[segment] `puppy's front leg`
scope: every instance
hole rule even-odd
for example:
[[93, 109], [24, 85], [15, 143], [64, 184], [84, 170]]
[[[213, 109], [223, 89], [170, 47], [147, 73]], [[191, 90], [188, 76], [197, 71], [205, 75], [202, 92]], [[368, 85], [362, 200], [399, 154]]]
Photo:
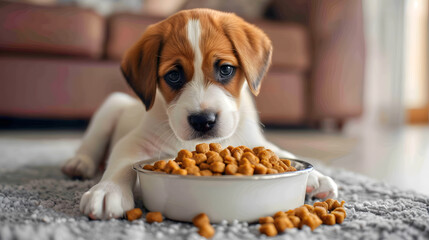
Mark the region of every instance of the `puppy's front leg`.
[[143, 149], [131, 136], [127, 136], [116, 144], [109, 158], [107, 168], [100, 182], [94, 186], [82, 196], [79, 210], [93, 219], [103, 219], [118, 218], [123, 216], [125, 211], [131, 210], [134, 206], [133, 190], [136, 180], [136, 174], [132, 167], [135, 162], [145, 159], [149, 157], [142, 149]]

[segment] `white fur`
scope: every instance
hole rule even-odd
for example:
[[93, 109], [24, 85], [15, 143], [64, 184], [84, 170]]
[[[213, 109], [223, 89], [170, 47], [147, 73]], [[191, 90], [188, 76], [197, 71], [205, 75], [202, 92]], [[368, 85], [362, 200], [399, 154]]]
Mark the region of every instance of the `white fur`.
[[193, 19], [189, 20], [186, 27], [188, 40], [193, 50], [194, 54], [194, 71], [193, 80], [197, 80], [201, 82], [202, 84], [204, 80], [204, 76], [202, 68], [202, 63], [203, 59], [201, 50], [200, 46], [201, 30], [201, 25], [199, 20], [197, 19]]
[[[94, 186], [83, 195], [80, 204], [80, 209], [84, 214], [96, 219], [109, 219], [123, 216], [124, 212], [134, 207], [133, 189], [136, 182], [136, 174], [132, 168], [133, 164], [141, 160], [176, 155], [180, 149], [193, 149], [199, 142], [212, 142], [217, 141], [226, 146], [230, 145], [234, 146], [245, 145], [250, 147], [263, 146], [271, 149], [282, 157], [293, 159], [294, 155], [279, 148], [265, 139], [262, 132], [256, 110], [246, 83], [243, 87], [239, 100], [240, 104], [223, 89], [214, 85], [204, 85], [204, 75], [201, 68], [202, 60], [199, 44], [201, 28], [198, 20], [191, 20], [187, 25], [188, 37], [195, 53], [194, 66], [196, 73], [193, 78], [180, 95], [173, 103], [167, 104], [158, 91], [151, 111], [145, 112], [141, 102], [132, 98], [125, 94], [113, 94], [101, 107], [95, 114], [79, 148], [75, 157], [67, 161], [63, 167], [63, 172], [70, 176], [78, 176], [86, 178], [93, 177], [110, 140], [113, 148], [108, 158], [107, 167], [99, 183]], [[186, 118], [190, 112], [198, 111], [208, 109], [219, 112], [217, 139], [193, 140], [186, 141], [191, 130]], [[336, 197], [337, 193], [337, 185], [329, 178], [316, 171], [310, 174], [308, 185], [310, 190], [309, 195]]]
[[204, 74], [202, 68], [202, 55], [200, 46], [201, 26], [199, 20], [192, 19], [187, 22], [187, 36], [190, 44], [194, 52], [194, 72], [192, 80], [184, 88], [183, 92], [167, 110], [170, 123], [175, 134], [180, 140], [185, 141], [191, 140], [193, 131], [192, 127], [188, 123], [187, 117], [192, 113], [197, 113], [206, 110], [217, 113], [217, 122], [215, 127], [216, 135], [211, 141], [220, 141], [231, 136], [235, 131], [238, 124], [239, 117], [237, 111], [237, 104], [234, 98], [224, 89], [216, 85], [210, 84], [206, 84], [204, 80]]

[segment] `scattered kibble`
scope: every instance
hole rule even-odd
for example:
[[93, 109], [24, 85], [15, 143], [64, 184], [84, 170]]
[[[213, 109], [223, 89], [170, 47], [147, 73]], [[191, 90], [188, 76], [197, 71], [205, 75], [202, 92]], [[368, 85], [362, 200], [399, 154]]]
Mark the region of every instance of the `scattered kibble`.
[[215, 230], [214, 229], [210, 224], [205, 224], [207, 225], [204, 225], [200, 227], [198, 232], [199, 234], [200, 235], [206, 238], [211, 238], [215, 234]]
[[266, 223], [262, 225], [261, 225], [259, 229], [260, 233], [264, 234], [268, 236], [276, 236], [278, 233], [276, 228], [274, 224], [272, 223]]
[[199, 228], [200, 227], [207, 224], [211, 224], [210, 223], [208, 216], [204, 213], [202, 213], [198, 214], [198, 215], [194, 217], [192, 221], [195, 226]]
[[148, 212], [146, 215], [146, 222], [149, 223], [157, 222], [161, 222], [163, 221], [163, 217], [161, 213], [159, 212]]
[[126, 216], [128, 221], [133, 221], [137, 219], [141, 218], [142, 214], [143, 214], [141, 209], [139, 208], [136, 208], [132, 209], [126, 212]]
[[195, 226], [199, 229], [198, 231], [199, 235], [200, 235], [206, 238], [211, 238], [215, 233], [215, 232], [214, 228], [210, 225], [210, 221], [208, 217], [205, 213], [200, 213], [194, 217], [192, 221]]
[[274, 223], [274, 221], [273, 217], [269, 216], [265, 217], [263, 217], [259, 218], [259, 223], [261, 224], [270, 223]]
[[269, 216], [260, 218], [258, 222], [262, 225], [259, 230], [261, 234], [264, 234], [268, 236], [275, 236], [289, 228], [302, 228], [303, 225], [307, 225], [312, 231], [322, 224], [328, 225], [341, 224], [344, 220], [346, 216], [346, 212], [344, 208], [345, 201], [339, 202], [333, 199], [328, 199], [323, 202], [317, 202], [312, 205], [305, 204], [302, 206], [286, 212], [280, 211], [275, 213], [273, 217]]

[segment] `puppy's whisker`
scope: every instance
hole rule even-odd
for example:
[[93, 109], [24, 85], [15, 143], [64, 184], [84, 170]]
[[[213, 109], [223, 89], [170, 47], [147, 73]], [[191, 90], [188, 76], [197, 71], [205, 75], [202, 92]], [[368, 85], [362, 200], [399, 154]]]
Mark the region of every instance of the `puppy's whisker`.
[[[170, 133], [160, 145], [160, 147], [158, 152], [158, 156], [159, 160], [161, 158], [161, 154], [163, 154], [165, 152], [166, 146], [168, 143], [173, 142], [174, 144], [174, 141], [169, 141], [175, 137], [174, 132], [170, 131], [169, 133]], [[175, 149], [174, 145], [173, 148], [174, 149]]]
[[[160, 146], [158, 145], [162, 142], [159, 141], [162, 141], [163, 137], [166, 133], [170, 133], [171, 129], [170, 129], [168, 120], [164, 120], [166, 121], [161, 122], [153, 131], [154, 134], [159, 136], [154, 143], [154, 144]], [[158, 133], [161, 132], [161, 134]]]
[[237, 132], [237, 137], [240, 139], [241, 145], [247, 145], [247, 141], [246, 140], [241, 134]]
[[171, 138], [174, 137], [174, 132], [170, 129], [172, 128], [168, 128], [160, 134], [159, 140], [156, 145], [159, 146], [158, 149], [158, 158], [160, 158], [162, 153], [165, 152], [168, 146], [166, 148], [166, 146], [170, 141]]

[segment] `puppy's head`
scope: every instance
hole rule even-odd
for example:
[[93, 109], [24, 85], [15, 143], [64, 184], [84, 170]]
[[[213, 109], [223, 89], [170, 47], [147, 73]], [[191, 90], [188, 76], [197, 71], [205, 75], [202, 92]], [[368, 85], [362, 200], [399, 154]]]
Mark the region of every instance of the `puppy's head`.
[[167, 103], [167, 111], [170, 125], [177, 137], [183, 141], [197, 139], [222, 139], [231, 136], [235, 131], [239, 122], [239, 115], [238, 111], [240, 95], [245, 88], [244, 84], [246, 81], [252, 93], [258, 95], [263, 77], [271, 61], [272, 47], [271, 43], [267, 36], [259, 29], [233, 14], [204, 9], [195, 9], [180, 12], [159, 23], [149, 26], [141, 38], [126, 54], [121, 65], [122, 71], [129, 84], [140, 98], [149, 111], [153, 105], [157, 88]]

